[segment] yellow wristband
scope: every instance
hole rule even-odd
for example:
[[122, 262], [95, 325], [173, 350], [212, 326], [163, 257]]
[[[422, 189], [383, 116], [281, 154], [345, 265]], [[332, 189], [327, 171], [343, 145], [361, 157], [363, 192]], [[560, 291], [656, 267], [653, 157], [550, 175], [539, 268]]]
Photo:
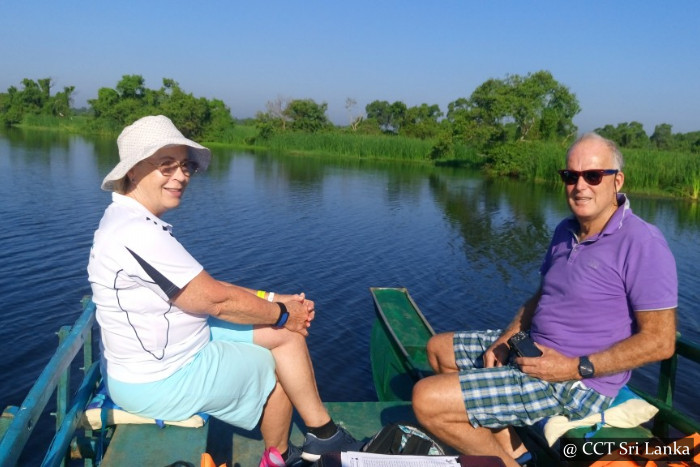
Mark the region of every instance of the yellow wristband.
[[265, 297], [266, 292], [262, 290], [258, 290], [256, 294], [258, 297], [264, 299]]

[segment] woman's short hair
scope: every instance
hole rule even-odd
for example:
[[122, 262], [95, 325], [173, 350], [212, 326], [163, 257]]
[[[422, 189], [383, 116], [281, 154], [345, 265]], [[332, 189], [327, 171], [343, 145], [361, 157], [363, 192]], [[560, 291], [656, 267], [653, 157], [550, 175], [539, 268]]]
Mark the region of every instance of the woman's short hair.
[[128, 175], [115, 181], [113, 187], [113, 191], [122, 195], [126, 195], [130, 187], [130, 181]]

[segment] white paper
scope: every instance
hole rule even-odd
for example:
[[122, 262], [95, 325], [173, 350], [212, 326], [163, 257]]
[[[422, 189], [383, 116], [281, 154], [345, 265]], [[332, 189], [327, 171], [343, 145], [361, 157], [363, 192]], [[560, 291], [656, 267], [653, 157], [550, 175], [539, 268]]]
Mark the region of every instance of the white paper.
[[460, 466], [459, 462], [455, 456], [421, 456], [399, 455], [391, 455], [349, 451], [351, 452], [341, 452], [341, 463], [342, 467], [411, 467], [409, 466], [423, 467]]

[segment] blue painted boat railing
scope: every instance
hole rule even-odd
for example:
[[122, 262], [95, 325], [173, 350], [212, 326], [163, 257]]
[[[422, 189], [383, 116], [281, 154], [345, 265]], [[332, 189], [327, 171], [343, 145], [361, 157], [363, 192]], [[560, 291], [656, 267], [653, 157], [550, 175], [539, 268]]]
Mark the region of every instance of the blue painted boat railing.
[[[59, 347], [20, 406], [11, 408], [12, 420], [0, 441], [0, 467], [11, 467], [15, 466], [36, 424], [52, 395], [55, 391], [57, 398], [56, 411], [56, 433], [41, 466], [59, 466], [65, 463], [70, 444], [82, 416], [84, 408], [90, 398], [100, 376], [99, 363], [92, 360], [92, 328], [95, 321], [95, 305], [88, 297], [83, 302], [83, 312], [72, 327], [66, 326], [59, 331]], [[83, 368], [84, 376], [79, 388], [74, 397], [70, 399], [70, 366], [82, 348], [83, 352]], [[91, 463], [86, 458], [86, 466]]]

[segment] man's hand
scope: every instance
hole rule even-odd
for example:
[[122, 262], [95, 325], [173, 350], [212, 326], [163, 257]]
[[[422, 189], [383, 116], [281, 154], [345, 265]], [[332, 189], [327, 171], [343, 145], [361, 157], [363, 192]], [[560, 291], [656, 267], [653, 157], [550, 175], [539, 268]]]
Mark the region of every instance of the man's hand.
[[539, 357], [519, 357], [514, 360], [523, 372], [531, 376], [550, 382], [556, 382], [576, 380], [580, 379], [578, 371], [578, 358], [572, 357], [568, 357], [552, 349], [536, 343], [535, 344], [544, 354]]
[[483, 359], [484, 368], [499, 367], [508, 363], [510, 350], [507, 344], [499, 338], [484, 352]]

